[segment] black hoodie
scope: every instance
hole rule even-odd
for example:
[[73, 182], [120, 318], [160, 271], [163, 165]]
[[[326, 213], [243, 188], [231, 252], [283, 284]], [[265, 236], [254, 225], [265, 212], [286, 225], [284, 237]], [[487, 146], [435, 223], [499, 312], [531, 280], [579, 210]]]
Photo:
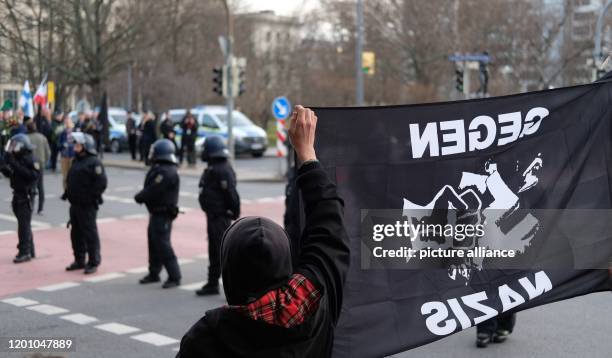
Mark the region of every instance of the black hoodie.
[[[273, 229], [268, 220], [256, 218], [244, 219], [239, 232], [232, 232], [232, 228], [227, 230], [222, 249], [224, 288], [228, 301], [231, 305], [208, 311], [183, 337], [177, 358], [229, 357], [330, 357], [332, 351], [334, 331], [341, 310], [343, 286], [349, 263], [348, 239], [343, 221], [343, 201], [338, 197], [335, 185], [330, 181], [318, 162], [303, 165], [299, 170], [297, 183], [304, 201], [306, 222], [301, 242], [301, 248], [296, 271], [292, 274], [304, 275], [321, 294], [317, 308], [308, 315], [301, 324], [286, 328], [253, 319], [241, 312], [239, 308], [272, 290], [284, 287], [290, 278], [291, 262], [287, 236], [282, 229]], [[252, 270], [262, 270], [262, 264], [268, 262], [268, 269], [260, 276], [268, 276], [255, 284], [251, 284], [231, 278], [243, 273], [252, 265], [256, 265], [256, 260], [260, 260], [260, 265]], [[259, 293], [253, 291], [254, 287], [266, 287]], [[249, 279], [258, 280], [253, 274]], [[271, 278], [281, 281], [271, 282]]]

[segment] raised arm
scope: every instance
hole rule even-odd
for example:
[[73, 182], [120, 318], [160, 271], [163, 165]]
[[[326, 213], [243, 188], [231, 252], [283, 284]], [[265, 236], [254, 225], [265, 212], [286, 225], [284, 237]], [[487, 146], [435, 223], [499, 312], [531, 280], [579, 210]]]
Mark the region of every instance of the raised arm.
[[349, 254], [348, 237], [345, 229], [343, 215], [343, 200], [337, 195], [336, 187], [330, 180], [318, 161], [314, 148], [314, 142], [317, 118], [312, 110], [297, 106], [292, 117], [289, 135], [301, 165], [298, 174], [297, 184], [302, 194], [306, 219], [304, 231], [302, 236], [298, 270], [304, 270], [312, 274], [324, 287], [335, 322], [338, 318], [341, 308], [343, 287], [349, 263]]

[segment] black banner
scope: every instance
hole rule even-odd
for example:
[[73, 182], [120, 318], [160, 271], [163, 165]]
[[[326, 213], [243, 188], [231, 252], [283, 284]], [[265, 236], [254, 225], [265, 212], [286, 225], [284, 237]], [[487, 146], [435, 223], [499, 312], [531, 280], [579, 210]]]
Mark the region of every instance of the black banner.
[[[512, 312], [597, 291], [609, 290], [607, 270], [574, 268], [606, 268], [612, 251], [612, 234], [581, 236], [577, 226], [599, 225], [603, 215], [573, 217], [571, 234], [558, 230], [551, 236], [535, 210], [611, 210], [610, 154], [612, 107], [612, 83], [601, 83], [495, 98], [421, 105], [357, 108], [316, 108], [318, 119], [316, 151], [321, 162], [336, 183], [345, 202], [345, 219], [351, 243], [351, 265], [345, 288], [344, 305], [336, 333], [334, 357], [379, 357], [400, 352], [437, 340], [505, 312]], [[565, 262], [564, 268], [514, 269], [492, 265], [489, 258], [451, 260], [447, 267], [426, 269], [386, 269], [370, 261], [374, 241], [369, 244], [361, 238], [363, 221], [374, 220], [368, 213], [382, 209], [404, 212], [402, 219], [416, 223], [425, 221], [411, 213], [423, 211], [435, 216], [435, 209], [477, 211], [479, 219], [498, 225], [500, 236], [520, 231], [520, 238], [497, 240], [521, 256], [546, 253]], [[494, 248], [496, 244], [485, 236], [476, 244], [475, 253]]]

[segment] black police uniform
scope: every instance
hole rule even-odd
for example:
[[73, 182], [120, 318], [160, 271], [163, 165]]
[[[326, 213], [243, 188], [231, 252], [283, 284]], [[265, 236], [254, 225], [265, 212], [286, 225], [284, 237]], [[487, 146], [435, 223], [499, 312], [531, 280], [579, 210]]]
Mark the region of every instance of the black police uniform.
[[149, 220], [148, 231], [149, 271], [148, 281], [143, 283], [159, 281], [159, 275], [163, 265], [168, 273], [168, 281], [179, 282], [181, 278], [181, 272], [170, 241], [172, 224], [178, 213], [178, 202], [180, 182], [175, 163], [158, 162], [153, 165], [147, 174], [143, 189], [135, 197], [136, 202], [145, 204], [150, 214]]
[[102, 201], [102, 195], [107, 186], [107, 179], [103, 165], [95, 154], [86, 153], [82, 155], [77, 154], [67, 175], [66, 191], [63, 198], [70, 202], [71, 240], [76, 266], [84, 266], [86, 252], [88, 257], [87, 266], [96, 267], [101, 263], [100, 250], [100, 241], [96, 221], [98, 208]]
[[10, 185], [13, 190], [12, 209], [17, 219], [18, 225], [18, 254], [16, 258], [30, 256], [35, 258], [35, 252], [31, 227], [32, 210], [33, 210], [31, 199], [33, 194], [34, 187], [39, 176], [39, 168], [37, 163], [34, 159], [31, 152], [26, 151], [21, 154], [5, 153], [0, 167], [0, 171], [10, 180]]
[[239, 214], [239, 202], [238, 195], [236, 191], [236, 177], [234, 171], [226, 158], [212, 158], [208, 160], [208, 166], [202, 174], [199, 185], [200, 189], [199, 201], [202, 209], [206, 212], [207, 221], [209, 261], [208, 280], [208, 285], [213, 286], [218, 286], [218, 282], [220, 275], [220, 248], [222, 237], [225, 231], [231, 223], [231, 220], [236, 218]]

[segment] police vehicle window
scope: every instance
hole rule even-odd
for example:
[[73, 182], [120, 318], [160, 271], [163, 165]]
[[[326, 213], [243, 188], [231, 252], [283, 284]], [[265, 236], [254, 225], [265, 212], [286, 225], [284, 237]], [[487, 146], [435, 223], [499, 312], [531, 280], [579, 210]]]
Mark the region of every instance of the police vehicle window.
[[125, 124], [127, 120], [127, 116], [124, 114], [113, 114], [111, 115], [114, 120], [117, 124]]
[[[232, 121], [234, 126], [249, 126], [253, 125], [251, 121], [243, 114], [240, 112], [234, 111], [232, 115]], [[227, 114], [223, 113], [219, 113], [217, 114], [216, 114], [220, 121], [225, 125], [227, 125]]]
[[170, 114], [172, 120], [174, 124], [179, 123], [180, 123], [184, 115], [185, 114], [176, 113], [174, 114]]
[[210, 115], [204, 114], [202, 118], [202, 125], [209, 128], [218, 128], [217, 124], [216, 123], [212, 117]]

